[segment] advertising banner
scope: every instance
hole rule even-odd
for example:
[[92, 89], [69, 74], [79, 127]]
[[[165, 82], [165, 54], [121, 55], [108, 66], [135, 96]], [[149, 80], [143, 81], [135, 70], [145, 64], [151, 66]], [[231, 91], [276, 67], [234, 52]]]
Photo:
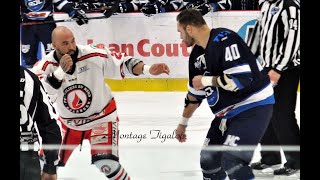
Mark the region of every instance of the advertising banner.
[[[163, 62], [168, 64], [171, 69], [170, 77], [166, 75], [157, 76], [156, 78], [188, 78], [188, 58], [191, 48], [187, 48], [180, 38], [180, 35], [177, 31], [176, 17], [179, 12], [173, 12], [169, 13], [158, 14], [151, 17], [147, 17], [141, 13], [130, 13], [114, 15], [106, 19], [98, 19], [90, 20], [87, 25], [78, 26], [75, 22], [67, 22], [57, 23], [57, 25], [61, 25], [69, 27], [73, 31], [78, 44], [91, 44], [110, 47], [118, 51], [126, 53], [131, 56], [141, 59], [148, 64]], [[220, 12], [209, 13], [203, 17], [211, 28], [225, 27], [235, 31], [245, 39], [248, 32], [253, 25], [259, 13], [258, 11], [224, 11]], [[69, 17], [65, 14], [55, 14], [55, 19], [66, 19]], [[88, 17], [97, 16], [103, 16], [99, 13], [89, 14]], [[137, 78], [145, 78], [144, 76], [140, 76]]]

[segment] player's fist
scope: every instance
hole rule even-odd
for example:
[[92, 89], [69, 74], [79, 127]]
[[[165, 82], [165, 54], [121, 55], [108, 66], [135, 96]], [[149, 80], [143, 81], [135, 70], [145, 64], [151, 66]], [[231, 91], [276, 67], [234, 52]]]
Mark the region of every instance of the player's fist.
[[163, 73], [168, 74], [169, 76], [170, 71], [169, 67], [164, 63], [157, 63], [155, 64], [154, 64], [150, 67], [149, 72], [150, 74], [155, 75], [159, 75]]
[[186, 133], [186, 128], [187, 126], [180, 124], [177, 126], [176, 133], [176, 138], [179, 142], [183, 143], [184, 141], [185, 143], [187, 138]]
[[202, 75], [199, 75], [195, 76], [192, 80], [192, 85], [194, 89], [199, 90], [204, 88], [204, 87], [201, 80], [203, 76]]
[[88, 17], [86, 15], [84, 10], [80, 9], [74, 9], [69, 15], [72, 19], [76, 19], [76, 23], [80, 26], [84, 24], [87, 24], [88, 22]]
[[66, 54], [62, 56], [59, 63], [64, 72], [68, 72], [71, 68], [73, 64], [73, 61], [70, 55], [68, 54]]
[[270, 79], [273, 86], [274, 88], [276, 86], [281, 76], [281, 74], [271, 69], [268, 73]]

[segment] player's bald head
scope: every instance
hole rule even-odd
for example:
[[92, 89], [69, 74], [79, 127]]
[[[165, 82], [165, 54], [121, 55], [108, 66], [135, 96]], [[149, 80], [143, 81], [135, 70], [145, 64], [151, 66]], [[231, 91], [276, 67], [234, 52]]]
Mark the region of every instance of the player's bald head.
[[73, 34], [71, 30], [64, 26], [59, 26], [55, 28], [52, 32], [52, 42], [54, 42], [58, 40], [58, 39], [65, 38], [69, 36], [69, 37], [72, 36], [73, 38]]

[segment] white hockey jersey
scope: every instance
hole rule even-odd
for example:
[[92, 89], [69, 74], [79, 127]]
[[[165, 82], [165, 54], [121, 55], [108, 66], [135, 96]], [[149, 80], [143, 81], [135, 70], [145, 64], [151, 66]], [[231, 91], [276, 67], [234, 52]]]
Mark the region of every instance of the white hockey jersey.
[[81, 131], [90, 129], [98, 124], [108, 121], [116, 121], [117, 117], [116, 107], [110, 87], [105, 82], [105, 78], [122, 79], [130, 72], [125, 64], [126, 61], [133, 58], [122, 53], [112, 53], [108, 48], [101, 49], [91, 45], [84, 46], [80, 45], [77, 45], [78, 53], [75, 70], [72, 75], [66, 73], [60, 88], [56, 89], [51, 86], [46, 79], [49, 74], [54, 72], [60, 65], [54, 57], [54, 51], [51, 52], [35, 65], [32, 70], [41, 80], [49, 95], [54, 102], [63, 124], [70, 128]]

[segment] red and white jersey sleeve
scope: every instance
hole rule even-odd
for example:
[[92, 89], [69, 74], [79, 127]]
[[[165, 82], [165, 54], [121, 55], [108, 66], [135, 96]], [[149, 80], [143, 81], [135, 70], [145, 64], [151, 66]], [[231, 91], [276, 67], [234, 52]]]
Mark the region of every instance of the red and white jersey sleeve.
[[33, 67], [32, 71], [38, 75], [51, 98], [55, 103], [58, 112], [63, 123], [70, 128], [78, 130], [87, 130], [100, 123], [110, 121], [116, 121], [117, 114], [116, 107], [110, 87], [105, 83], [105, 78], [123, 79], [129, 72], [125, 64], [126, 61], [132, 58], [121, 53], [113, 53], [107, 48], [100, 49], [90, 45], [85, 46], [77, 45], [78, 49], [78, 58], [75, 70], [72, 74], [66, 73], [60, 88], [56, 89], [51, 86], [46, 80], [47, 75], [53, 72], [60, 66], [54, 57], [54, 53], [53, 51], [46, 55], [44, 59], [40, 61]]

